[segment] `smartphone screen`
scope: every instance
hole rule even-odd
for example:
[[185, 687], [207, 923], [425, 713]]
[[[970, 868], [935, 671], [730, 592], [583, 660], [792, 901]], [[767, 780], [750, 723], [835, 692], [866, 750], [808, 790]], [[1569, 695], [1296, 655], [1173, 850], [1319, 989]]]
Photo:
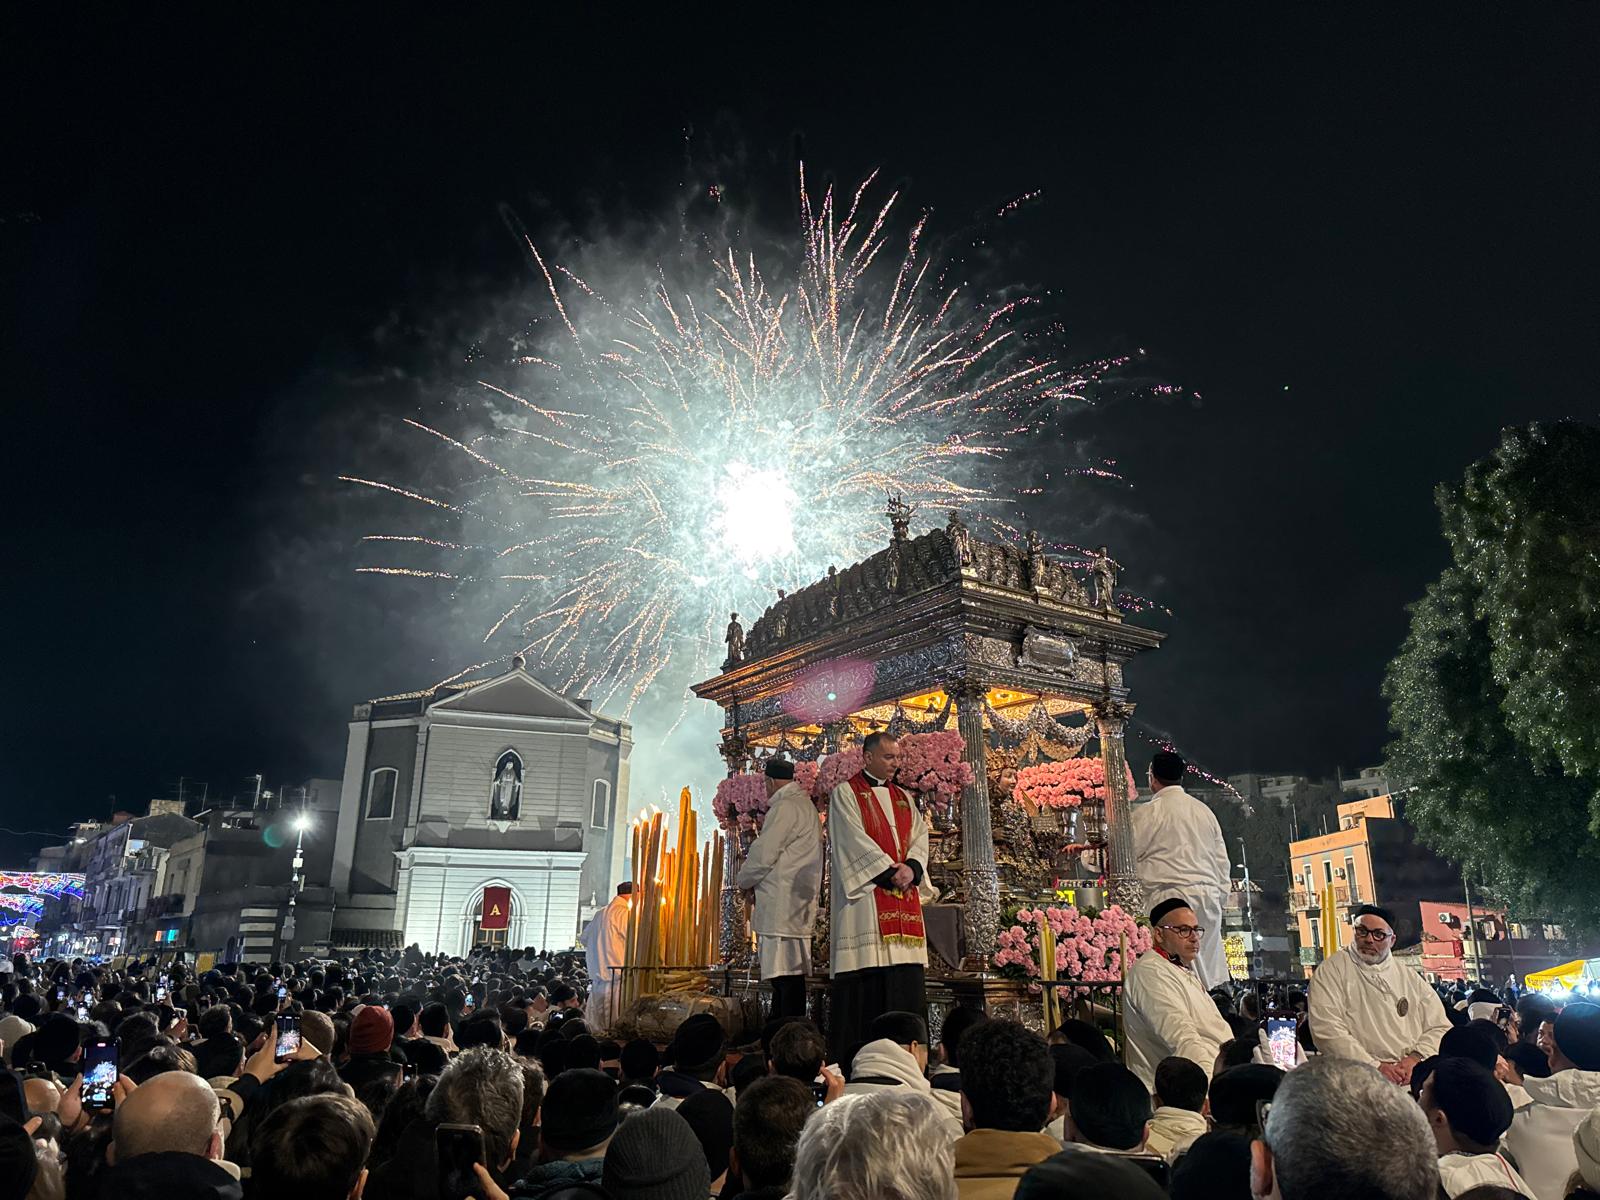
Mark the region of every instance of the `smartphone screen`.
[[302, 1041], [299, 1016], [285, 1015], [276, 1019], [275, 1061], [282, 1062], [290, 1060], [299, 1051]]
[[85, 1109], [109, 1110], [113, 1105], [113, 1090], [119, 1070], [119, 1055], [117, 1042], [95, 1042], [84, 1049], [84, 1080], [81, 1090], [81, 1101]]
[[56, 999], [59, 1001], [64, 1001], [67, 996], [67, 990], [63, 987], [58, 987], [56, 990]]
[[467, 1200], [477, 1195], [478, 1179], [472, 1165], [486, 1160], [481, 1126], [444, 1123], [436, 1128], [436, 1144], [438, 1167], [438, 1193], [442, 1200]]
[[89, 1009], [85, 1005], [80, 1004], [77, 1009], [77, 1020], [80, 1022], [87, 1022], [90, 1020]]
[[1284, 1070], [1289, 1070], [1295, 1068], [1297, 1056], [1296, 1022], [1293, 1018], [1279, 1017], [1268, 1017], [1267, 1024], [1268, 1044], [1274, 1064]]
[[166, 1000], [168, 994], [166, 986], [158, 986], [155, 990], [154, 997], [157, 1002], [162, 1002]]
[[287, 998], [288, 990], [285, 985], [280, 985], [277, 990], [277, 998], [281, 1001]]

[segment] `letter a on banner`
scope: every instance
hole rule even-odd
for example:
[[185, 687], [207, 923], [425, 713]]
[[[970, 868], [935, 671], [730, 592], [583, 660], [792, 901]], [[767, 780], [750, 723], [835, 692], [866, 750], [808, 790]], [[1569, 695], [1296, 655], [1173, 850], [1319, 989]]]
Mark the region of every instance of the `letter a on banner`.
[[505, 886], [485, 886], [483, 894], [480, 921], [480, 928], [487, 930], [503, 930], [509, 928], [510, 888]]

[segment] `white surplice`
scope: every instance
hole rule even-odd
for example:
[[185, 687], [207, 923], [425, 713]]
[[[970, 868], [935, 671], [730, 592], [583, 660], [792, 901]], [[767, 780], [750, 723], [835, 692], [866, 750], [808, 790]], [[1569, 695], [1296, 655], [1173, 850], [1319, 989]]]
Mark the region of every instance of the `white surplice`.
[[595, 914], [580, 936], [590, 981], [590, 992], [587, 1013], [590, 1022], [596, 1029], [608, 1029], [619, 1014], [610, 1010], [615, 985], [620, 983], [620, 974], [614, 978], [613, 969], [622, 967], [625, 962], [630, 900], [628, 896], [616, 895], [605, 907]]
[[[866, 969], [902, 965], [927, 965], [926, 946], [884, 942], [880, 934], [873, 896], [876, 877], [895, 863], [865, 832], [856, 795], [848, 780], [831, 790], [828, 820], [830, 864], [830, 976]], [[931, 903], [939, 893], [928, 884], [928, 827], [912, 801], [908, 859], [915, 859], [924, 870], [917, 892], [922, 903]], [[897, 828], [889, 788], [868, 776], [873, 785], [872, 794], [891, 830]]]
[[1397, 1062], [1411, 1054], [1423, 1059], [1437, 1054], [1441, 1037], [1452, 1027], [1438, 996], [1417, 971], [1398, 962], [1392, 954], [1376, 967], [1362, 962], [1348, 946], [1323, 961], [1314, 969], [1309, 990], [1309, 1017], [1311, 1033], [1319, 1053], [1368, 1063]]
[[1225, 983], [1229, 978], [1223, 946], [1222, 921], [1225, 902], [1231, 888], [1231, 863], [1218, 820], [1211, 810], [1177, 784], [1159, 789], [1149, 801], [1133, 805], [1130, 810], [1139, 878], [1152, 908], [1162, 900], [1179, 896], [1189, 902], [1205, 932], [1194, 968], [1207, 989]]
[[811, 958], [811, 940], [817, 916], [822, 872], [821, 821], [809, 794], [791, 780], [774, 794], [759, 834], [751, 846], [735, 881], [737, 888], [756, 892], [752, 927], [758, 936], [760, 975], [763, 979], [806, 973]]

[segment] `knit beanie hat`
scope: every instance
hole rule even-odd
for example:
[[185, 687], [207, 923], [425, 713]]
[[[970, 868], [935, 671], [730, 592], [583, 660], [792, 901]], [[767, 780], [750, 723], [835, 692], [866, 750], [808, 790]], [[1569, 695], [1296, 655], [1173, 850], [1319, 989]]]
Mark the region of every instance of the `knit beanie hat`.
[[714, 1179], [728, 1170], [733, 1138], [734, 1107], [724, 1093], [711, 1087], [685, 1098], [676, 1111], [690, 1127], [703, 1150], [710, 1176]]
[[1579, 1172], [1587, 1189], [1600, 1192], [1600, 1109], [1596, 1109], [1585, 1118], [1574, 1132], [1573, 1142]]
[[541, 1135], [546, 1147], [562, 1154], [568, 1154], [599, 1145], [612, 1136], [618, 1126], [617, 1084], [606, 1073], [591, 1069], [568, 1069], [557, 1074], [550, 1082], [541, 1106]]
[[1600, 1070], [1600, 1005], [1584, 1002], [1568, 1003], [1556, 1019], [1554, 1026], [1554, 1040], [1561, 1051], [1578, 1069], [1591, 1071]]
[[601, 1183], [612, 1200], [704, 1200], [709, 1195], [710, 1181], [704, 1153], [686, 1121], [673, 1110], [650, 1108], [632, 1117], [622, 1125], [613, 1138], [605, 1156]]
[[390, 1013], [380, 1005], [366, 1005], [358, 1010], [351, 1025], [348, 1040], [348, 1051], [353, 1055], [382, 1053], [390, 1049], [394, 1035], [394, 1024]]

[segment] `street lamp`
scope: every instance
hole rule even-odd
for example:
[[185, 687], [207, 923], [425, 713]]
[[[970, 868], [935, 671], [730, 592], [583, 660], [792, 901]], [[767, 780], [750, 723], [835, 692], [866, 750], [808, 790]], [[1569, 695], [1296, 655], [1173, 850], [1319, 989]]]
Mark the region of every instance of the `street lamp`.
[[292, 825], [298, 835], [293, 860], [287, 913], [282, 929], [282, 937], [284, 944], [282, 957], [286, 959], [292, 950], [292, 941], [296, 933], [296, 910], [297, 896], [302, 884], [301, 872], [304, 864], [303, 851], [303, 842], [306, 831], [312, 827], [312, 817], [303, 810], [292, 819]]
[[1252, 980], [1260, 980], [1260, 954], [1259, 939], [1254, 921], [1247, 848], [1245, 838], [1240, 836], [1236, 839], [1241, 844], [1241, 869], [1243, 873], [1243, 885], [1245, 897], [1245, 911], [1246, 927], [1250, 937], [1250, 968]]

